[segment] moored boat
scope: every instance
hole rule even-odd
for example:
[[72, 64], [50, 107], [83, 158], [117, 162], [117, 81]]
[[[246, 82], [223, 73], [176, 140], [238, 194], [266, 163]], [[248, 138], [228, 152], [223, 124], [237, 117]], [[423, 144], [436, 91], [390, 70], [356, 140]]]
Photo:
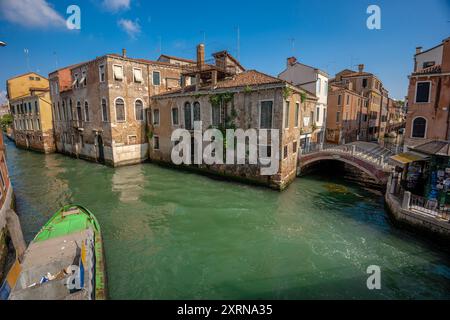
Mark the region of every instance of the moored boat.
[[42, 228], [28, 247], [21, 262], [17, 259], [0, 289], [0, 298], [14, 300], [101, 300], [107, 298], [105, 261], [102, 237], [100, 226], [94, 215], [84, 207], [76, 205], [69, 205], [60, 209]]

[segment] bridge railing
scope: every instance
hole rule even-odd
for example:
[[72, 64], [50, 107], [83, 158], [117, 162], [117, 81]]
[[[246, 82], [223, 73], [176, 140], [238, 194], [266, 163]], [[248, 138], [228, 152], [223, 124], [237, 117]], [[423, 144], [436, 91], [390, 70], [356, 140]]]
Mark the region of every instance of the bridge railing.
[[301, 149], [300, 156], [321, 152], [333, 152], [338, 154], [340, 153], [350, 155], [353, 157], [358, 158], [365, 161], [370, 162], [382, 168], [382, 169], [389, 170], [391, 167], [388, 162], [391, 155], [394, 155], [390, 150], [377, 147], [372, 150], [360, 147], [354, 144], [343, 145], [327, 144], [311, 144], [305, 148]]

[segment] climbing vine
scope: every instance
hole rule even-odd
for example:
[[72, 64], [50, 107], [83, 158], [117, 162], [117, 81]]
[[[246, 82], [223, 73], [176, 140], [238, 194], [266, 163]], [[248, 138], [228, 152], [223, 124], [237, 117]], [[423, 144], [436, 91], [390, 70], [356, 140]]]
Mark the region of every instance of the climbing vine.
[[292, 94], [292, 89], [288, 87], [284, 87], [283, 90], [283, 95], [284, 99], [288, 99]]
[[301, 99], [301, 103], [304, 103], [306, 100], [306, 96], [307, 98], [306, 93], [302, 92], [300, 94]]

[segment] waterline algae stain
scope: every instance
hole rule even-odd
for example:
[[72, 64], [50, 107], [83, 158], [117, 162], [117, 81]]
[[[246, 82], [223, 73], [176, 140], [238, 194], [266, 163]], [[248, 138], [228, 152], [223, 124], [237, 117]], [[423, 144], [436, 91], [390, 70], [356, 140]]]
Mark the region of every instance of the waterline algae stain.
[[[31, 240], [52, 214], [65, 203], [80, 203], [94, 212], [102, 227], [106, 256], [110, 298], [115, 299], [315, 299], [422, 299], [450, 298], [450, 256], [441, 249], [391, 225], [384, 210], [382, 197], [338, 180], [329, 181], [321, 177], [307, 176], [296, 180], [286, 191], [281, 193], [256, 187], [218, 181], [194, 174], [167, 169], [149, 164], [114, 169], [58, 155], [45, 156], [20, 150], [7, 142], [8, 164], [17, 199], [17, 208], [27, 240]], [[381, 290], [368, 290], [368, 266], [379, 266], [381, 274]]]

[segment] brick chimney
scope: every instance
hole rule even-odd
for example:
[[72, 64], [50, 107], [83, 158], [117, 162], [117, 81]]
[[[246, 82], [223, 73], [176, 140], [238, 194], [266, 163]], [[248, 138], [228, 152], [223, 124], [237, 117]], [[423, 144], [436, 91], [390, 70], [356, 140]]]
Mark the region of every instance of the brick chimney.
[[126, 58], [127, 56], [127, 52], [125, 48], [123, 48], [122, 51], [122, 57]]
[[364, 69], [365, 65], [363, 64], [359, 64], [358, 66], [358, 70], [360, 73], [364, 71]]
[[205, 45], [203, 44], [199, 44], [197, 47], [197, 65], [200, 70], [203, 66], [205, 61]]
[[287, 59], [287, 67], [289, 67], [295, 65], [296, 61], [297, 63], [297, 58], [295, 57], [290, 57], [288, 58]]
[[418, 54], [422, 52], [422, 47], [416, 47], [416, 54]]

